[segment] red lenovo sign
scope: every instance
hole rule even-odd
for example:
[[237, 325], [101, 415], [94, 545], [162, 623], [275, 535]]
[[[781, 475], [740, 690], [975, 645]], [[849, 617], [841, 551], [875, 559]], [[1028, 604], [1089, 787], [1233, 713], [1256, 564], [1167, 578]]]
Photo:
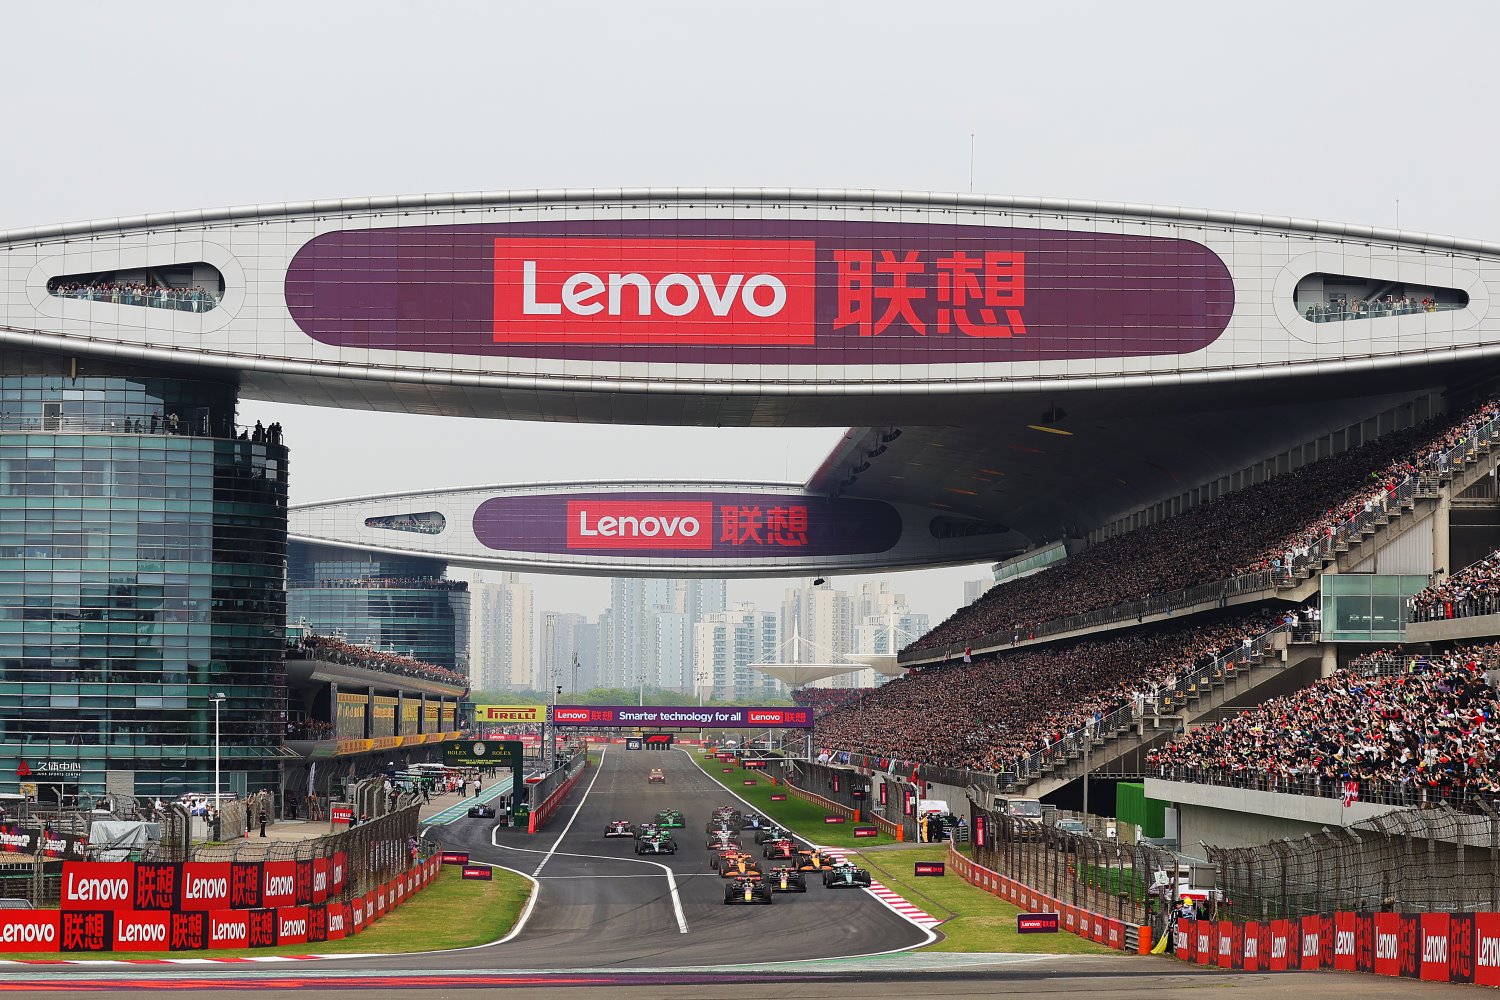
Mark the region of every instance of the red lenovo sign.
[[690, 501], [624, 501], [591, 500], [567, 502], [568, 548], [573, 549], [710, 549], [713, 545], [713, 503]]
[[494, 242], [494, 339], [495, 343], [695, 344], [704, 345], [813, 345], [815, 338], [816, 243], [808, 240], [600, 239], [497, 238]]

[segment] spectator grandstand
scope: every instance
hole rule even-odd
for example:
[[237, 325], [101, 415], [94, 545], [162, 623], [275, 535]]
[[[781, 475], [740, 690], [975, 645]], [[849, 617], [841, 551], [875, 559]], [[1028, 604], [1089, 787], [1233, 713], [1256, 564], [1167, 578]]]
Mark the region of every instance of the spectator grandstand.
[[1411, 621], [1442, 620], [1492, 614], [1500, 609], [1500, 550], [1434, 584], [1410, 597]]
[[218, 306], [219, 296], [199, 286], [176, 287], [141, 281], [54, 282], [48, 286], [49, 293], [58, 297], [106, 303], [193, 312], [206, 312]]
[[1500, 643], [1422, 655], [1382, 651], [1357, 659], [1347, 668], [1287, 696], [1275, 698], [1237, 716], [1197, 729], [1148, 755], [1159, 778], [1262, 790], [1412, 805], [1444, 801], [1465, 806], [1477, 795], [1491, 796], [1500, 791], [1500, 776], [1494, 764], [1500, 749], [1496, 690], [1485, 678], [1486, 669], [1500, 659]]
[[310, 635], [288, 642], [286, 654], [287, 659], [319, 660], [462, 687], [467, 691], [469, 680], [463, 674], [398, 653], [373, 649], [335, 637]]
[[862, 688], [817, 688], [805, 687], [792, 691], [793, 704], [813, 708], [815, 721], [849, 704], [874, 689]]
[[1043, 631], [1046, 623], [1200, 585], [1226, 581], [1243, 574], [1270, 573], [1272, 579], [1288, 579], [1332, 556], [1332, 543], [1347, 525], [1380, 516], [1397, 495], [1404, 496], [1423, 473], [1445, 474], [1455, 459], [1453, 449], [1467, 449], [1475, 433], [1492, 434], [1500, 407], [1493, 398], [1462, 412], [1394, 433], [1194, 507], [1182, 515], [1106, 539], [1037, 574], [997, 585], [907, 647], [907, 651], [962, 647], [988, 636], [1010, 636], [1013, 643]]
[[1107, 715], [1123, 710], [1139, 713], [1165, 689], [1176, 689], [1179, 676], [1244, 648], [1269, 631], [1286, 629], [1282, 612], [1262, 611], [1146, 628], [1035, 650], [1022, 650], [928, 667], [877, 688], [856, 692], [850, 702], [816, 718], [815, 739], [820, 746], [918, 764], [1001, 773], [1019, 771], [1028, 758], [1098, 726]]

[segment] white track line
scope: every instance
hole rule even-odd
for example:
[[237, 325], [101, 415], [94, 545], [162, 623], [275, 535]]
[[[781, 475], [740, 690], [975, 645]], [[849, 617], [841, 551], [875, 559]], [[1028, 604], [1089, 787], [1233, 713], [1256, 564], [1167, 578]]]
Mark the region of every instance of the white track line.
[[[911, 924], [927, 935], [927, 939], [919, 944], [872, 954], [887, 954], [914, 950], [934, 943], [938, 937], [933, 928], [940, 920], [929, 924], [897, 908], [892, 902], [869, 890], [865, 891], [897, 916]], [[755, 812], [759, 813], [760, 809], [745, 799], [714, 777], [686, 747], [673, 747], [687, 755], [697, 769], [712, 783], [718, 786]], [[819, 847], [807, 837], [800, 837], [803, 841], [813, 847]]]
[[[529, 877], [538, 888], [532, 895], [533, 904], [540, 891], [540, 872], [555, 855], [600, 860], [618, 861], [648, 865], [659, 868], [665, 873], [676, 919], [681, 934], [689, 933], [674, 871], [667, 865], [638, 858], [623, 858], [613, 855], [609, 856], [558, 851], [559, 846], [581, 811], [583, 805], [602, 772], [605, 752], [601, 751], [600, 764], [563, 831], [547, 851]], [[499, 844], [496, 838], [499, 829], [498, 825], [492, 829], [492, 846], [498, 849], [529, 853], [542, 853], [536, 849], [528, 849]], [[522, 919], [529, 915], [529, 906]], [[518, 921], [517, 931], [523, 922]]]

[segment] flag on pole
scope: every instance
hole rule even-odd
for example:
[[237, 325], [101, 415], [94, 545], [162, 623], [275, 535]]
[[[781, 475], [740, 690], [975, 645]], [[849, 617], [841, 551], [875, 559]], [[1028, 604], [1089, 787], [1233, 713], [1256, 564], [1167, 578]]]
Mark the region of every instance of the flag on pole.
[[964, 651], [963, 660], [965, 664], [972, 664], [972, 646], [967, 646]]

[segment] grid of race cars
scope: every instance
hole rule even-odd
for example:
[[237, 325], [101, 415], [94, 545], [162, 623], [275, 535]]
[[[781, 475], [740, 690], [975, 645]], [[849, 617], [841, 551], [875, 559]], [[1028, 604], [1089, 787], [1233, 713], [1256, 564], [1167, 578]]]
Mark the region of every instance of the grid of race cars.
[[[728, 805], [716, 806], [705, 827], [704, 841], [709, 867], [724, 880], [724, 904], [772, 904], [778, 895], [807, 892], [809, 875], [819, 878], [825, 888], [869, 888], [872, 880], [869, 871], [849, 861], [834, 858], [819, 849], [799, 847], [793, 835], [763, 816]], [[639, 823], [619, 818], [608, 823], [603, 833], [606, 839], [631, 839], [636, 855], [677, 854], [680, 839], [686, 840], [686, 820], [681, 810], [666, 809]], [[746, 848], [747, 840], [755, 850]]]

